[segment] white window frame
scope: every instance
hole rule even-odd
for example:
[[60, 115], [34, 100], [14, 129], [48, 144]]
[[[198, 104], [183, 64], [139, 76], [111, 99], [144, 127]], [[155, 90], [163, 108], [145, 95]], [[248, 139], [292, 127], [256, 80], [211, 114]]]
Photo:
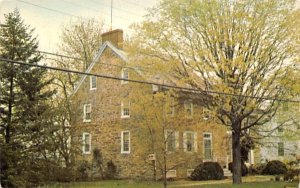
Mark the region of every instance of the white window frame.
[[[121, 153], [124, 154], [129, 154], [131, 150], [130, 143], [131, 145], [130, 136], [130, 131], [121, 131]], [[124, 151], [124, 133], [128, 133], [128, 138], [129, 136], [128, 141], [128, 151]]]
[[[193, 109], [193, 102], [191, 100], [187, 100], [185, 101], [184, 102], [184, 106], [186, 115], [189, 116], [193, 116], [193, 112], [194, 114]], [[188, 114], [188, 110], [190, 110], [190, 111]]]
[[177, 171], [175, 170], [168, 170], [166, 173], [166, 178], [176, 178], [177, 176]]
[[[183, 147], [185, 152], [191, 152], [189, 153], [196, 152], [197, 152], [197, 133], [192, 131], [185, 131], [183, 134]], [[187, 138], [187, 134], [192, 134], [192, 150], [190, 151], [188, 151], [187, 142], [188, 141]]]
[[[213, 144], [212, 133], [210, 132], [204, 132], [203, 135], [203, 156], [204, 160], [213, 160]], [[205, 140], [210, 140], [211, 147], [210, 151], [211, 150], [210, 156], [212, 157], [210, 158], [206, 158], [205, 153], [206, 155], [205, 150], [206, 152], [205, 144]], [[208, 138], [205, 137], [205, 135], [210, 135], [210, 137]]]
[[[166, 148], [165, 148], [167, 152], [172, 152], [176, 151], [179, 147], [179, 132], [177, 131], [172, 130], [168, 129], [169, 130], [165, 130], [165, 136]], [[172, 134], [174, 134], [174, 147], [171, 151], [168, 147], [168, 142], [169, 136]]]
[[203, 118], [204, 120], [208, 120], [211, 119], [211, 111], [209, 109], [205, 108], [204, 107], [202, 112], [203, 114]]
[[[91, 144], [92, 136], [90, 133], [84, 132], [82, 135], [82, 140], [83, 144], [82, 148], [83, 154], [91, 154], [91, 146], [92, 148]], [[90, 150], [86, 151], [85, 139], [88, 134], [89, 138], [89, 142], [88, 145], [89, 143], [89, 148], [88, 149]]]
[[[97, 77], [95, 76], [90, 76], [90, 90], [96, 90], [97, 88]], [[93, 78], [95, 82], [95, 86], [93, 86]]]
[[[121, 78], [124, 79], [129, 79], [129, 70], [127, 68], [123, 68], [121, 72]], [[126, 80], [121, 80], [121, 84], [126, 84], [129, 82]]]
[[191, 175], [194, 170], [195, 169], [187, 169], [186, 175], [187, 177], [191, 177]]
[[169, 100], [169, 104], [167, 108], [168, 108], [167, 111], [167, 115], [172, 116], [176, 115], [175, 114], [175, 101], [174, 97], [170, 97]]
[[[88, 104], [84, 104], [83, 109], [83, 122], [91, 122], [92, 107], [90, 103], [86, 103]], [[90, 119], [85, 118], [87, 117], [87, 107], [90, 106]]]
[[128, 105], [128, 114], [123, 114], [125, 113], [124, 109], [126, 108], [124, 107], [127, 107], [124, 103], [124, 101], [122, 101], [121, 104], [121, 118], [130, 118], [130, 102], [125, 102], [129, 104], [126, 105]]

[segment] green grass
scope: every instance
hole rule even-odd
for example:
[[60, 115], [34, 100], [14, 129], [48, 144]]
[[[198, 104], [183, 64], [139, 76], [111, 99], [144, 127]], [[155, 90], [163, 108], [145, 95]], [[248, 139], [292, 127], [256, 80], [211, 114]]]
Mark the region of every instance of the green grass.
[[[283, 182], [279, 182], [269, 181], [271, 177], [265, 176], [252, 176], [243, 178], [243, 184], [239, 185], [232, 185], [232, 180], [227, 179], [223, 180], [215, 181], [176, 181], [168, 182], [168, 187], [173, 188], [197, 188], [195, 187], [204, 188], [284, 188], [285, 185], [292, 188], [297, 188], [298, 184], [297, 182], [291, 183]], [[110, 181], [84, 182], [64, 183], [54, 183], [41, 187], [44, 188], [163, 188], [163, 182], [150, 182], [144, 181], [122, 180], [112, 180]]]

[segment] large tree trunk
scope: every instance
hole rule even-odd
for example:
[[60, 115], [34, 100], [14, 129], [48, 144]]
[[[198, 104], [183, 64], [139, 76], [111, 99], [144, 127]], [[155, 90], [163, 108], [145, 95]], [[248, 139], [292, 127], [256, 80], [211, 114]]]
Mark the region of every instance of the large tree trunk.
[[238, 128], [236, 130], [235, 128], [233, 132], [232, 133], [232, 143], [233, 161], [233, 184], [240, 184], [242, 183], [241, 174], [241, 151], [240, 136], [240, 132]]

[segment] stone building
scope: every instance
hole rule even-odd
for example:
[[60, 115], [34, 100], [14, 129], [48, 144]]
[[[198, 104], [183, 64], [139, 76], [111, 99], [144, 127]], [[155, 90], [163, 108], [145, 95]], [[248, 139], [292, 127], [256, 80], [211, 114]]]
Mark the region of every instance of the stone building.
[[[123, 41], [123, 30], [116, 30], [103, 34], [103, 43], [91, 64], [85, 72], [94, 74], [105, 75], [106, 77], [100, 77], [83, 75], [72, 96], [72, 102], [74, 109], [74, 116], [72, 126], [76, 133], [76, 140], [82, 143], [81, 153], [76, 160], [92, 161], [94, 149], [99, 149], [103, 157], [103, 162], [111, 161], [117, 166], [117, 178], [151, 178], [155, 175], [157, 179], [161, 178], [164, 150], [168, 170], [167, 177], [186, 178], [197, 165], [204, 161], [217, 161], [225, 167], [230, 157], [231, 149], [227, 137], [226, 128], [216, 123], [209, 111], [205, 109], [201, 103], [203, 96], [187, 92], [181, 92], [174, 94], [166, 88], [155, 85], [130, 82], [130, 81], [114, 79], [116, 77], [131, 80], [151, 81], [146, 79], [143, 75], [143, 70], [136, 67], [130, 66], [126, 54], [122, 49]], [[152, 80], [173, 85], [172, 80], [167, 80], [162, 76], [155, 75]]]

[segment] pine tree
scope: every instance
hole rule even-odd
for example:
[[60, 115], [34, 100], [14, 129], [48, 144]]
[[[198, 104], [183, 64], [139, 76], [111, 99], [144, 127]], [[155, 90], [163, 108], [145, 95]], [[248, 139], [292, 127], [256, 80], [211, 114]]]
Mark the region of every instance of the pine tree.
[[[39, 173], [42, 166], [40, 162], [45, 150], [47, 149], [44, 141], [50, 130], [48, 126], [49, 122], [46, 115], [48, 111], [48, 99], [52, 96], [53, 92], [46, 89], [51, 81], [46, 79], [46, 70], [29, 66], [18, 65], [3, 61], [0, 64], [0, 74], [1, 92], [0, 107], [3, 109], [1, 114], [0, 121], [1, 130], [0, 139], [1, 149], [0, 153], [1, 165], [1, 184], [6, 187], [28, 186], [33, 181], [37, 184], [41, 179]], [[18, 11], [18, 9], [13, 12], [5, 15], [5, 22], [0, 29], [0, 56], [7, 59], [25, 62], [31, 64], [36, 64], [40, 62], [43, 57], [37, 52], [38, 44], [37, 38], [33, 36], [33, 30], [29, 26], [25, 25]]]

